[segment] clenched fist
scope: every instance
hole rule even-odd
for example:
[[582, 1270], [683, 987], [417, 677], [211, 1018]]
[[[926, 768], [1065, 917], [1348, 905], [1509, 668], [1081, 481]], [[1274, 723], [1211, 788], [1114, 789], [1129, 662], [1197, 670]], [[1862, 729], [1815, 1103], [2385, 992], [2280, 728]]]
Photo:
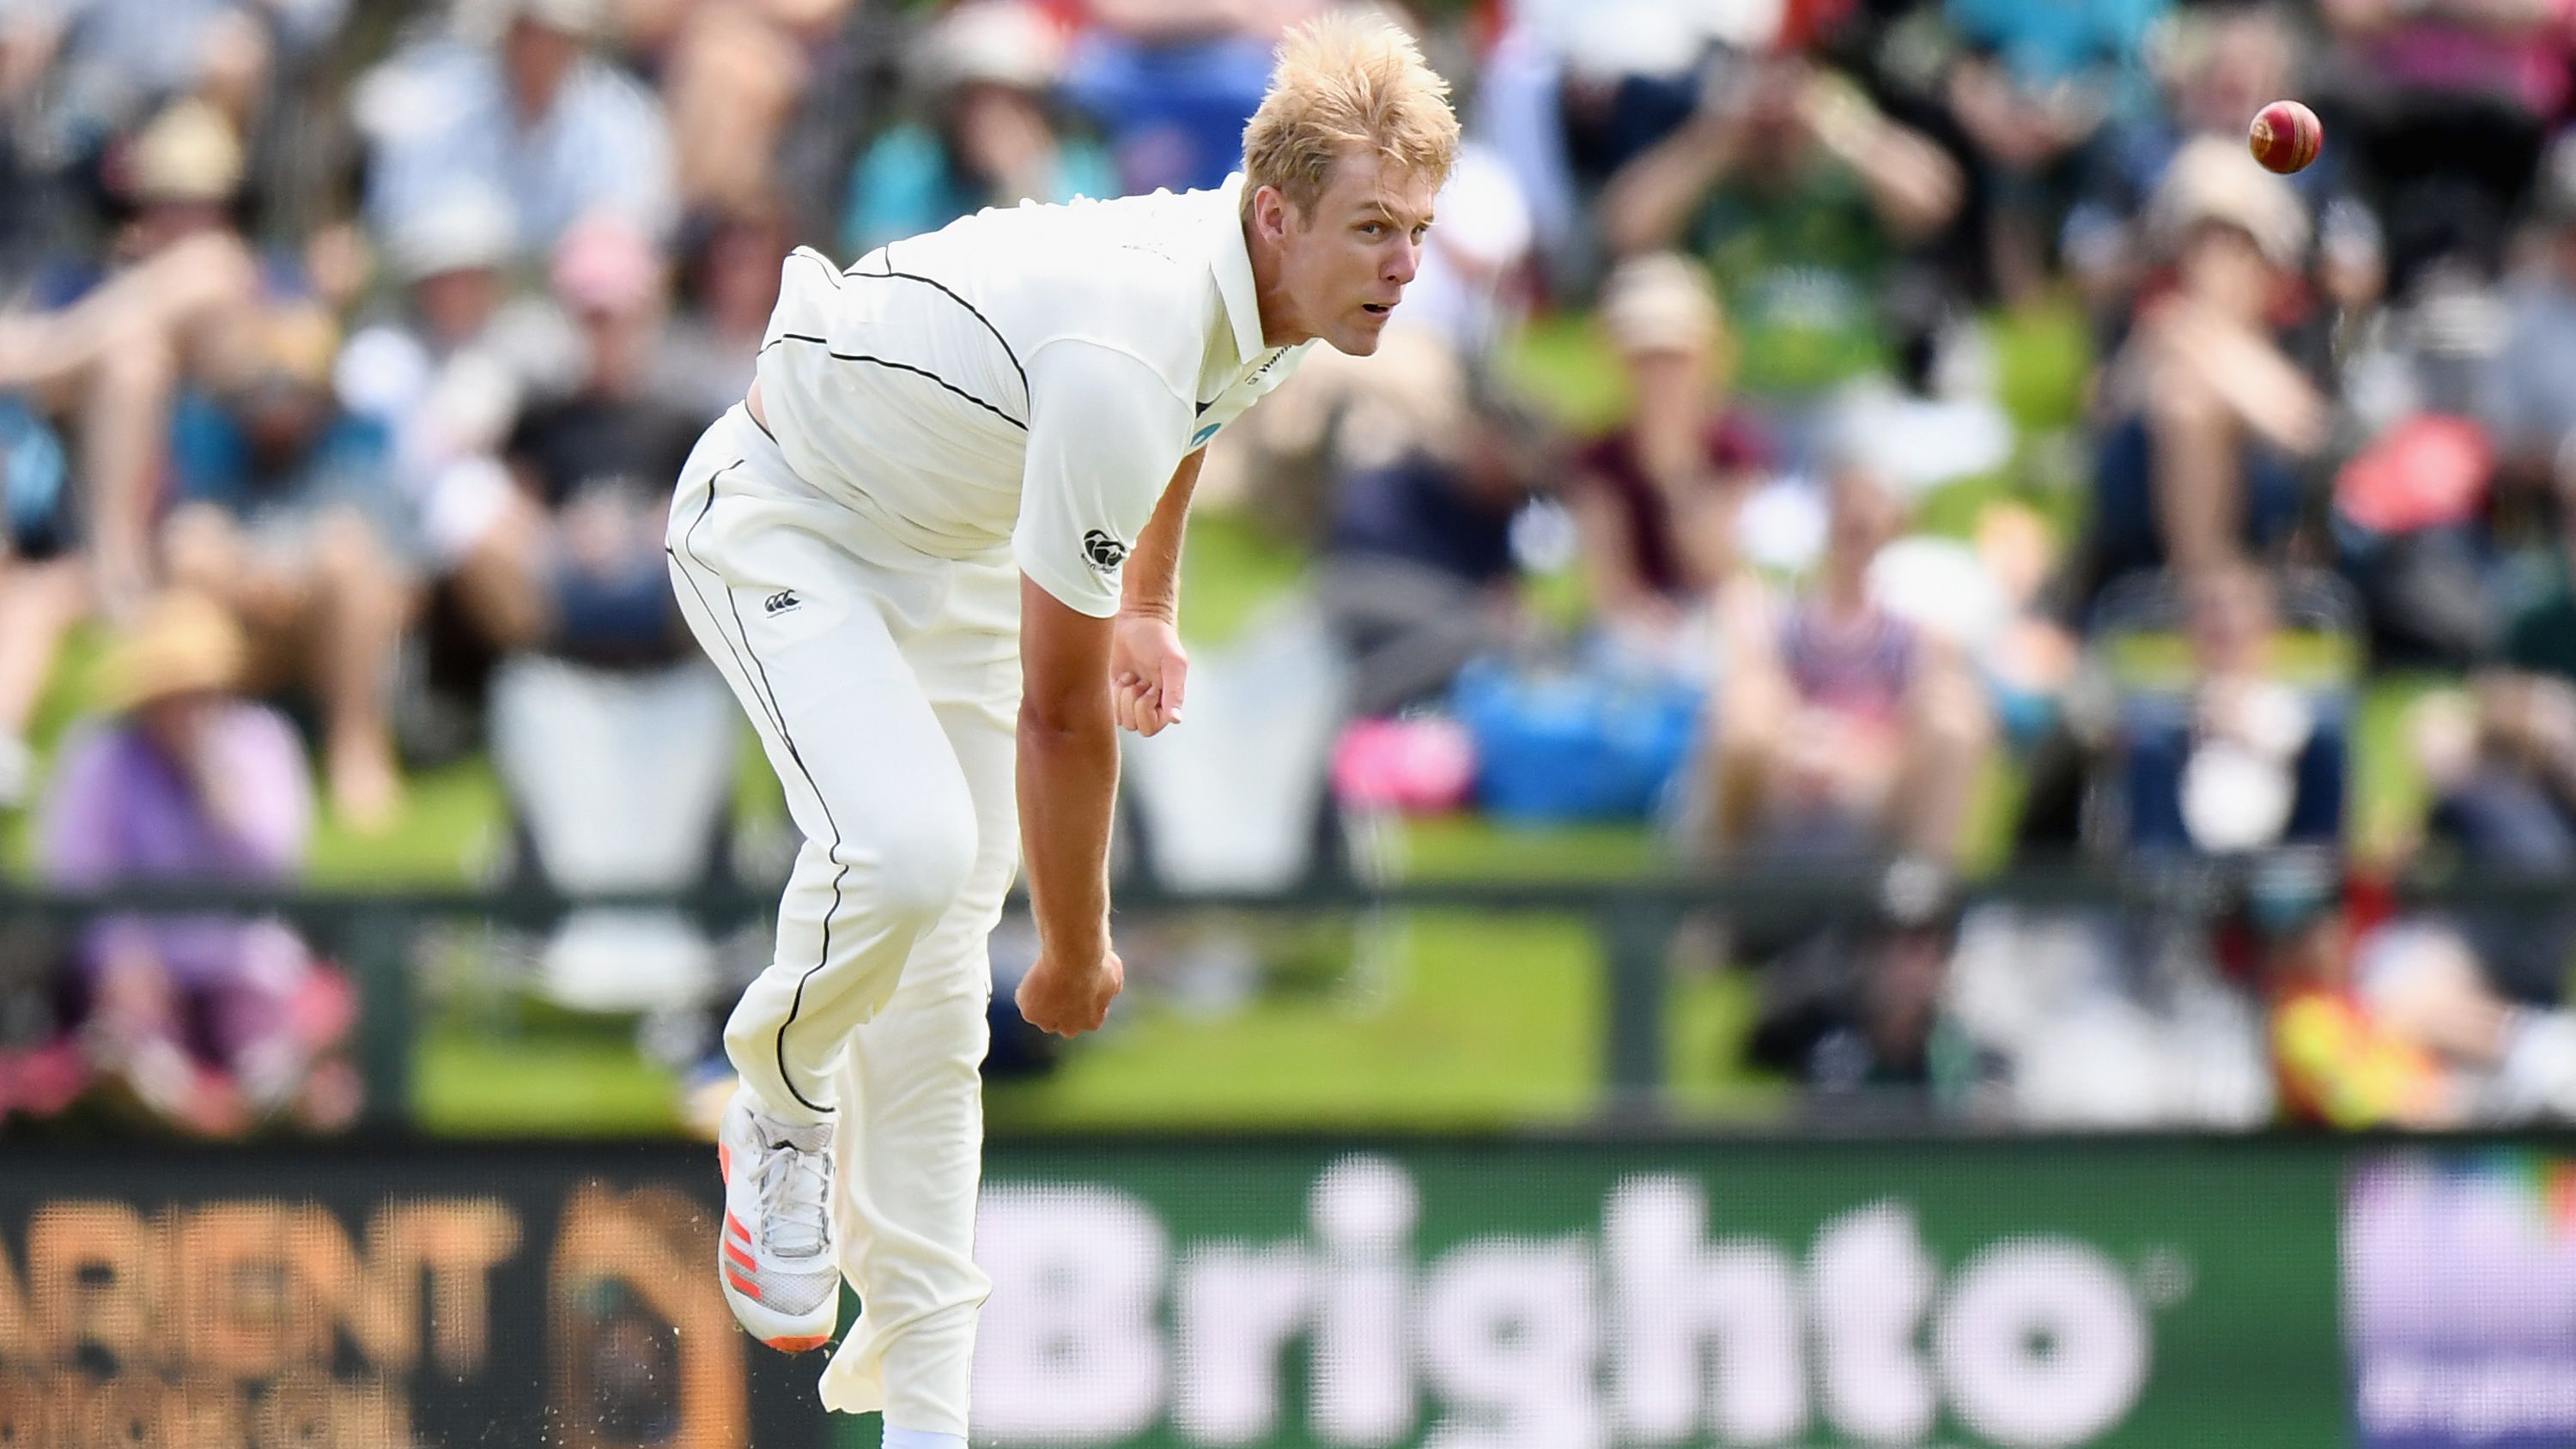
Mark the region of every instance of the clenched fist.
[[1043, 952], [1020, 983], [1014, 997], [1022, 1018], [1045, 1032], [1069, 1038], [1101, 1027], [1110, 1004], [1123, 988], [1123, 963], [1115, 951], [1104, 951], [1094, 965], [1068, 965]]

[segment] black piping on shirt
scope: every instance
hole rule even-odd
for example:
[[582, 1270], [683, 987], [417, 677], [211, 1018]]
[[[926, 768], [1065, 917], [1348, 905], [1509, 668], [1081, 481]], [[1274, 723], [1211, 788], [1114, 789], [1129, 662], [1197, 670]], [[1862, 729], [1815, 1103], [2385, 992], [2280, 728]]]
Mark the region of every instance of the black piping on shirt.
[[[1029, 425], [995, 405], [971, 394], [929, 371], [914, 365], [861, 353], [851, 353], [834, 350], [827, 353], [832, 359], [875, 365], [914, 374], [930, 380], [950, 393], [1025, 431]], [[762, 346], [763, 352], [781, 342], [793, 341], [829, 347], [828, 339], [807, 334], [781, 333]]]
[[893, 269], [890, 243], [881, 250], [888, 270], [874, 273], [857, 270], [856, 263], [842, 275], [851, 276], [909, 280], [933, 287], [963, 307], [981, 323], [1001, 346], [1021, 379], [1025, 395], [1028, 385], [1025, 370], [1007, 340], [996, 326], [972, 304], [946, 285], [931, 277]]

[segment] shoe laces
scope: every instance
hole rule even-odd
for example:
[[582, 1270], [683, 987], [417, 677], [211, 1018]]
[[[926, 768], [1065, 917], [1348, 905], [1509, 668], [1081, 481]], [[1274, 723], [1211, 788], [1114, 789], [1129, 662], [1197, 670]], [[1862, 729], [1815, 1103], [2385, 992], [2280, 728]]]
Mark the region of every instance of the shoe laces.
[[828, 1208], [831, 1166], [828, 1150], [808, 1149], [785, 1137], [771, 1137], [754, 1181], [761, 1203], [767, 1247], [783, 1257], [809, 1257], [822, 1253], [828, 1242]]

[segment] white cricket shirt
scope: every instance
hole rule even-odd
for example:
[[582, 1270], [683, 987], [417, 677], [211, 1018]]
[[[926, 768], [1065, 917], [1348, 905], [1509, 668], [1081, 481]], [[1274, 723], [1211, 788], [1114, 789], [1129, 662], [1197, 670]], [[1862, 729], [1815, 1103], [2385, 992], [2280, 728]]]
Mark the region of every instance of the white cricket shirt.
[[1119, 569], [1179, 463], [1290, 374], [1311, 345], [1266, 348], [1239, 213], [1241, 176], [1212, 191], [988, 210], [869, 253], [844, 272], [811, 248], [791, 253], [757, 367], [765, 414], [789, 463], [807, 483], [843, 501], [895, 542], [940, 558], [987, 557], [1007, 542], [1020, 569], [1068, 607], [1103, 618], [1117, 611]]

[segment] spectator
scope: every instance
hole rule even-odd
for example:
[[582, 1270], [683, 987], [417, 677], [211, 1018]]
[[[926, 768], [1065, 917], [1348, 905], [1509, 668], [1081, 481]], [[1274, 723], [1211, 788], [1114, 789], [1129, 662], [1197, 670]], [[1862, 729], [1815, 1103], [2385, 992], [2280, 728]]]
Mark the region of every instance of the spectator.
[[310, 51], [329, 41], [344, 17], [345, 0], [67, 0], [63, 3], [20, 6], [0, 26], [17, 32], [27, 51], [16, 63], [32, 74], [51, 72], [45, 130], [55, 145], [74, 155], [89, 152], [104, 138], [127, 130], [155, 107], [174, 97], [198, 99], [214, 107], [242, 135], [254, 131], [272, 94], [281, 46], [291, 55]]
[[830, 74], [830, 53], [853, 5], [852, 0], [730, 0], [726, 3], [696, 3], [692, 0], [613, 0], [620, 36], [656, 76], [669, 111], [679, 193], [687, 210], [733, 211], [757, 205], [782, 190], [777, 171], [790, 122], [817, 82]]
[[1875, 300], [1888, 293], [1908, 246], [1928, 240], [1953, 219], [1961, 202], [1962, 180], [1956, 163], [1922, 135], [1887, 118], [1848, 80], [1792, 57], [1760, 61], [1708, 87], [1702, 106], [1685, 125], [1620, 169], [1601, 196], [1601, 225], [1614, 253], [1631, 255], [1681, 244], [1700, 250], [1724, 285], [1739, 344], [1741, 384], [1756, 395], [1800, 397], [1887, 365]]
[[677, 220], [671, 144], [657, 100], [597, 53], [607, 0], [500, 0], [502, 30], [496, 42], [481, 45], [460, 36], [416, 42], [362, 78], [352, 99], [356, 124], [370, 146], [366, 214], [380, 233], [398, 236], [421, 222], [422, 213], [477, 183], [497, 187], [510, 198], [521, 253], [543, 256], [577, 219], [594, 212], [610, 212], [659, 237]]
[[2219, 567], [2185, 579], [2183, 587], [2195, 681], [2174, 712], [2133, 712], [2124, 740], [2128, 850], [2233, 854], [2285, 845], [2336, 846], [2342, 839], [2347, 747], [2340, 722], [2280, 675], [2277, 620], [2268, 582], [2251, 568]]
[[927, 99], [927, 121], [899, 121], [871, 144], [852, 174], [841, 242], [852, 255], [937, 228], [983, 207], [1118, 195], [1121, 187], [1107, 151], [1087, 139], [1067, 135], [1047, 103], [1061, 66], [1060, 38], [1042, 14], [1021, 0], [974, 0], [939, 19], [917, 48], [914, 68]]
[[2540, 179], [2536, 201], [2537, 243], [2526, 263], [2509, 281], [2504, 298], [2508, 320], [2505, 338], [2479, 388], [2480, 412], [2492, 431], [2503, 479], [2527, 491], [2545, 492], [2571, 459], [2566, 446], [2576, 435], [2576, 390], [2565, 385], [2576, 370], [2576, 137], [2555, 145]]
[[2565, 1012], [2517, 1006], [2497, 993], [2465, 938], [2439, 921], [2401, 917], [2372, 926], [2359, 925], [2352, 910], [2337, 909], [2276, 947], [2267, 966], [2274, 1065], [2285, 1115], [2296, 1121], [2350, 1130], [2376, 1128], [2440, 1129], [2566, 1119], [2576, 1114], [2576, 1019]]
[[2133, 337], [2107, 368], [2102, 390], [2110, 423], [2098, 454], [2094, 514], [2076, 594], [2087, 605], [2101, 584], [2128, 572], [2171, 563], [2185, 574], [2279, 548], [2297, 523], [2302, 487], [2298, 467], [2325, 443], [2329, 402], [2276, 340], [2273, 321], [2289, 275], [2307, 244], [2307, 219], [2284, 182], [2259, 168], [2239, 145], [2204, 137], [2178, 156], [2156, 198], [2151, 220], [2174, 269], [2171, 288], [2145, 303]]
[[[122, 186], [133, 213], [115, 241], [114, 265], [102, 276], [59, 278], [42, 291], [46, 306], [0, 311], [0, 810], [25, 801], [33, 783], [33, 758], [24, 737], [62, 637], [95, 606], [127, 618], [153, 584], [152, 523], [165, 456], [171, 400], [184, 361], [207, 351], [210, 337], [233, 322], [256, 288], [255, 265], [229, 217], [241, 173], [241, 151], [229, 124], [202, 103], [184, 102], [161, 113], [123, 146]], [[53, 425], [68, 418], [69, 447]]]
[[1506, 8], [1508, 25], [1488, 51], [1475, 88], [1474, 129], [1480, 141], [1495, 152], [1527, 198], [1542, 263], [1560, 286], [1589, 274], [1597, 260], [1591, 202], [1606, 178], [1688, 119], [1704, 82], [1702, 68], [1712, 55], [1769, 50], [1783, 27], [1780, 11], [1717, 0], [1517, 0]]
[[[127, 884], [208, 882], [253, 887], [291, 882], [303, 868], [312, 819], [302, 755], [284, 718], [237, 695], [246, 642], [221, 607], [201, 596], [172, 593], [149, 603], [103, 662], [109, 716], [68, 744], [47, 803], [42, 863], [49, 882], [70, 889], [103, 889]], [[195, 1133], [231, 1137], [284, 1110], [314, 1125], [345, 1124], [356, 1106], [354, 1077], [345, 1064], [320, 1060], [349, 1024], [345, 988], [285, 923], [215, 915], [161, 916], [114, 914], [92, 920], [77, 943], [80, 980], [90, 1004], [84, 1032], [98, 1070], [124, 1083], [150, 1110]]]
[[[2160, 64], [2166, 104], [2114, 115], [2088, 146], [2079, 164], [2078, 199], [2067, 215], [2059, 240], [2066, 265], [2098, 317], [2125, 326], [2132, 303], [2153, 258], [2151, 239], [2144, 234], [2145, 214], [2175, 157], [2187, 143], [2202, 136], [2238, 143], [2251, 116], [2271, 99], [2292, 93], [2294, 40], [2282, 18], [2267, 7], [2194, 11], [2174, 18], [2172, 40]], [[2314, 188], [2315, 168], [2292, 184]]]
[[[1942, 1002], [1955, 927], [1945, 901], [1907, 898], [1917, 887], [1898, 871], [1880, 900], [1858, 920], [1837, 923], [1794, 943], [1762, 973], [1763, 1002], [1746, 1047], [1751, 1062], [1783, 1074], [1817, 1094], [1818, 1105], [1886, 1114], [1889, 1108], [1920, 1116], [1957, 1098], [1973, 1048]], [[1881, 1088], [1876, 1099], [1860, 1095]]]
[[1419, 447], [1392, 462], [1356, 473], [1341, 482], [1322, 562], [1319, 596], [1353, 662], [1352, 711], [1363, 717], [1383, 715], [1442, 694], [1469, 659], [1507, 649], [1524, 626], [1512, 528], [1531, 498], [1532, 467], [1544, 451], [1528, 421], [1491, 404], [1469, 423], [1452, 455]]
[[1655, 254], [1624, 262], [1604, 288], [1600, 316], [1619, 352], [1635, 401], [1629, 422], [1580, 453], [1570, 503], [1578, 528], [1597, 623], [1622, 649], [1703, 682], [1715, 672], [1703, 609], [1737, 568], [1735, 533], [1744, 498], [1759, 483], [1765, 449], [1755, 432], [1728, 408], [1729, 343], [1718, 304], [1701, 268], [1678, 254]]
[[2522, 206], [2548, 134], [2565, 116], [2570, 96], [2570, 54], [2576, 13], [2559, 0], [2496, 7], [2460, 0], [2405, 5], [2389, 0], [2325, 0], [2321, 10], [2334, 42], [2331, 60], [2337, 129], [2374, 179], [2381, 213], [2388, 220], [2391, 291], [2405, 297], [2420, 272], [2450, 263], [2480, 277], [2493, 277], [2502, 259], [2508, 221]]
[[659, 544], [668, 488], [706, 419], [652, 392], [651, 381], [666, 316], [660, 262], [642, 232], [610, 217], [576, 227], [555, 249], [553, 296], [578, 329], [583, 362], [571, 394], [526, 408], [502, 448], [508, 471], [502, 478], [461, 480], [454, 510], [459, 554], [455, 580], [468, 615], [496, 649], [536, 649], [607, 666], [626, 661], [665, 663], [682, 654]]
[[[2576, 869], [2576, 691], [2567, 681], [2495, 669], [2477, 681], [2473, 693], [2442, 691], [2422, 697], [2409, 710], [2410, 745], [2432, 800], [2424, 822], [2423, 850], [2457, 873], [2527, 878], [2558, 876]], [[2503, 995], [2523, 1001], [2553, 1002], [2563, 998], [2570, 943], [2576, 941], [2576, 920], [2565, 910], [2478, 908], [2455, 912], [2455, 924]]]
[[169, 434], [170, 407], [184, 364], [204, 358], [216, 333], [238, 327], [259, 290], [257, 267], [229, 215], [241, 178], [241, 149], [227, 122], [199, 102], [183, 102], [158, 115], [126, 148], [125, 184], [135, 214], [117, 236], [110, 269], [82, 284], [55, 287], [50, 306], [0, 313], [0, 388], [23, 388], [48, 409], [74, 416], [74, 488], [61, 492], [46, 528], [59, 548], [76, 540], [89, 565], [99, 604], [123, 618], [153, 585], [151, 536]]
[[415, 604], [417, 533], [413, 512], [393, 474], [391, 451], [383, 429], [341, 411], [328, 386], [337, 329], [315, 308], [273, 310], [257, 323], [240, 364], [218, 388], [184, 392], [173, 419], [173, 505], [160, 535], [171, 579], [220, 600], [244, 622], [267, 671], [307, 684], [321, 706], [324, 762], [333, 810], [356, 831], [376, 833], [393, 825], [403, 793], [386, 711], [394, 654]]
[[344, 406], [386, 430], [404, 486], [423, 510], [433, 548], [472, 523], [459, 517], [458, 499], [490, 494], [471, 480], [478, 474], [488, 486], [502, 445], [528, 398], [566, 391], [579, 371], [577, 339], [558, 312], [538, 299], [511, 299], [506, 268], [515, 251], [514, 225], [505, 200], [489, 188], [473, 186], [425, 209], [384, 242], [384, 261], [403, 291], [400, 310], [356, 330], [334, 364], [334, 385]]
[[1887, 486], [1855, 457], [1844, 457], [1831, 469], [1827, 541], [1813, 582], [1781, 610], [1731, 610], [1726, 671], [1711, 720], [1708, 840], [1721, 857], [1760, 851], [1902, 853], [1950, 867], [1963, 849], [1967, 810], [1990, 745], [1991, 725], [1983, 697], [1952, 648], [1883, 608], [1870, 590], [1871, 565], [1902, 527], [1902, 512]]
[[758, 352], [779, 293], [782, 259], [792, 247], [784, 215], [776, 206], [756, 207], [706, 216], [692, 231], [681, 257], [681, 308], [659, 350], [655, 391], [705, 418], [713, 418], [746, 395], [753, 378]]
[[[529, 869], [568, 890], [677, 889], [702, 879], [724, 819], [737, 739], [730, 697], [681, 629], [663, 557], [669, 490], [706, 420], [649, 389], [665, 316], [661, 268], [642, 232], [607, 217], [578, 226], [556, 247], [554, 293], [579, 324], [587, 350], [586, 374], [574, 395], [527, 411], [504, 449], [515, 488], [492, 502], [458, 579], [476, 616], [507, 655], [491, 681], [490, 730], [495, 762], [532, 854]], [[686, 1003], [710, 981], [711, 952], [697, 932], [671, 913], [584, 913], [569, 920], [545, 950], [548, 987], [567, 1003], [608, 1010]]]
[[1950, 63], [1941, 84], [1941, 110], [1926, 117], [1969, 170], [1964, 231], [1976, 251], [1952, 262], [1979, 300], [1996, 295], [2017, 306], [2036, 302], [2047, 281], [2045, 256], [2076, 185], [2080, 150], [2109, 114], [2139, 109], [2148, 36], [2162, 18], [2163, 0], [2102, 0], [2098, 3], [2029, 3], [2025, 0], [1950, 0], [1944, 10], [1968, 48]]

